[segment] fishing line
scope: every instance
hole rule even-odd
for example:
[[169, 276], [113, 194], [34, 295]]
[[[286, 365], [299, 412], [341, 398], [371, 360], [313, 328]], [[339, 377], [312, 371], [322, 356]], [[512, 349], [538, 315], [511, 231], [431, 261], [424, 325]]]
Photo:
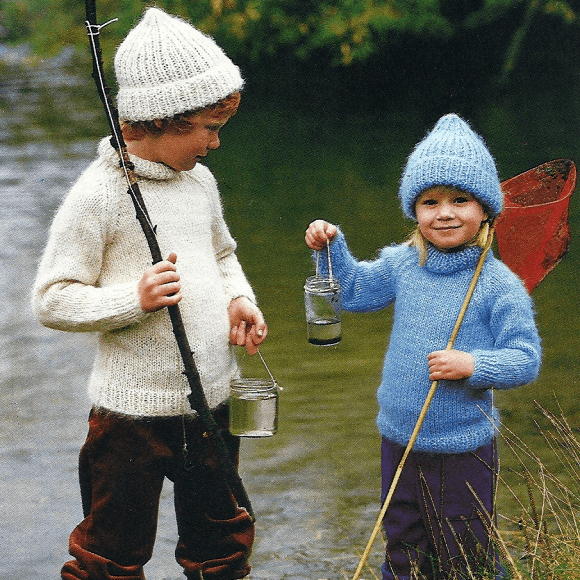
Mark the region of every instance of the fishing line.
[[[154, 264], [163, 260], [155, 232], [156, 228], [151, 222], [133, 170], [134, 166], [130, 160], [123, 137], [117, 110], [113, 106], [109, 90], [106, 83], [102, 65], [99, 37], [101, 29], [118, 19], [113, 19], [102, 25], [96, 23], [96, 0], [85, 0], [86, 16], [85, 24], [90, 43], [93, 63], [93, 77], [111, 129], [111, 146], [116, 149], [120, 159], [119, 166], [123, 171], [129, 187], [128, 192], [132, 200], [136, 213], [149, 247]], [[207, 437], [212, 437], [215, 453], [227, 483], [239, 506], [245, 509], [254, 522], [255, 517], [248, 497], [237, 469], [221, 435], [219, 428], [208, 405], [178, 305], [176, 304], [167, 307], [173, 331], [184, 367], [182, 373], [187, 379], [191, 392], [187, 396], [192, 410], [197, 412], [206, 430]], [[185, 469], [190, 470], [194, 464], [185, 453]]]
[[[124, 154], [126, 145], [122, 136], [118, 133], [117, 128], [115, 123], [110, 123], [113, 136], [116, 144], [115, 148], [119, 156], [120, 164], [125, 176], [131, 196], [140, 208], [152, 231], [155, 237], [155, 228], [152, 223], [146, 208], [135, 194], [133, 190], [133, 185], [137, 181], [127, 165]], [[101, 29], [112, 23], [117, 22], [119, 18], [114, 18], [101, 25], [92, 24], [87, 20], [85, 24], [94, 54], [99, 50], [95, 41], [95, 37], [100, 35]], [[104, 72], [101, 68], [99, 60], [96, 58], [94, 64], [97, 70], [98, 74], [96, 79], [103, 94], [107, 94], [108, 88], [104, 83]], [[115, 115], [107, 99], [103, 99], [103, 103], [105, 107], [108, 119], [114, 119]]]

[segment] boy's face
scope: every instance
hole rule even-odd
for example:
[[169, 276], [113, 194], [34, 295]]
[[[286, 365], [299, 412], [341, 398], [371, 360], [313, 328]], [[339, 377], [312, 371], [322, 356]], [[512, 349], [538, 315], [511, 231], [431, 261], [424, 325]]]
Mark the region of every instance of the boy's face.
[[218, 149], [220, 145], [219, 132], [229, 119], [231, 115], [218, 114], [211, 110], [206, 110], [191, 116], [189, 120], [192, 129], [186, 133], [164, 133], [160, 135], [146, 135], [143, 139], [145, 143], [139, 143], [146, 146], [146, 152], [139, 155], [151, 161], [162, 163], [177, 171], [187, 171], [193, 169], [199, 160], [206, 156], [210, 150]]
[[424, 191], [417, 200], [415, 208], [419, 228], [424, 237], [436, 247], [443, 250], [449, 250], [466, 244], [476, 236], [482, 224], [488, 217], [480, 203], [467, 193], [444, 186], [435, 186]]

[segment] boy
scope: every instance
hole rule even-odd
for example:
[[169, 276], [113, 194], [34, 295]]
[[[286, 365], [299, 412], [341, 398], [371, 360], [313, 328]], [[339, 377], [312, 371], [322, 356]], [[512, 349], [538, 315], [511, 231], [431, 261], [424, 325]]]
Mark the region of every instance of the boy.
[[[238, 69], [212, 40], [185, 22], [152, 7], [121, 44], [115, 56], [119, 115], [131, 160], [162, 251], [170, 251], [167, 259], [153, 266], [146, 241], [135, 215], [117, 154], [107, 138], [100, 143], [98, 157], [75, 183], [55, 218], [33, 292], [33, 305], [43, 325], [60, 330], [99, 332], [98, 352], [88, 388], [92, 405], [87, 439], [81, 451], [79, 469], [84, 519], [71, 534], [69, 548], [74, 559], [63, 566], [61, 574], [67, 580], [144, 579], [143, 566], [152, 556], [161, 488], [165, 477], [173, 481], [179, 538], [175, 556], [189, 579], [231, 580], [245, 577], [250, 571], [248, 560], [254, 536], [253, 522], [246, 510], [238, 506], [223, 478], [196, 414], [188, 404], [189, 385], [182, 373], [182, 363], [165, 306], [179, 304], [206, 398], [236, 464], [240, 442], [227, 433], [229, 383], [236, 373], [236, 361], [229, 343], [243, 345], [253, 355], [267, 335], [267, 327], [235, 254], [236, 245], [225, 224], [216, 183], [210, 172], [198, 162], [219, 145], [219, 130], [237, 110], [243, 81]], [[193, 471], [184, 469], [184, 444], [196, 460]]]

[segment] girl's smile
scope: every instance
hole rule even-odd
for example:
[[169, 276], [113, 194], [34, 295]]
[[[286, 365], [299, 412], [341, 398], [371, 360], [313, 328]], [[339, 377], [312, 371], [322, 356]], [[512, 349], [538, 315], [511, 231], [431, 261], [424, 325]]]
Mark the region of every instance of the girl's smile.
[[488, 217], [481, 204], [466, 192], [446, 186], [435, 186], [424, 191], [416, 201], [416, 215], [419, 229], [423, 236], [436, 247], [442, 250], [450, 250], [464, 245], [473, 239], [478, 233], [482, 224]]

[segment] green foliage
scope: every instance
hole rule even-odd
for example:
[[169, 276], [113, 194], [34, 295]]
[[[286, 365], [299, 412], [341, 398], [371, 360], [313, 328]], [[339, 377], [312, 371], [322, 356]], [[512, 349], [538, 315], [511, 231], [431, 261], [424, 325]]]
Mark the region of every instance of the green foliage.
[[[66, 47], [71, 45], [84, 51], [87, 43], [85, 25], [85, 11], [84, 2], [64, 0], [3, 0], [0, 4], [0, 21], [7, 30], [5, 40], [12, 44], [29, 43], [35, 57], [45, 58], [57, 55]], [[114, 18], [119, 18], [119, 25], [110, 28], [112, 38], [119, 41], [129, 28], [137, 21], [146, 3], [141, 0], [97, 0], [97, 13], [101, 22]]]
[[[557, 415], [536, 404], [543, 418], [535, 423], [545, 443], [539, 454], [532, 451], [528, 445], [508, 430], [503, 437], [520, 466], [512, 471], [519, 477], [522, 484], [521, 488], [509, 487], [510, 492], [520, 514], [515, 519], [505, 518], [509, 528], [503, 531], [504, 536], [509, 536], [509, 551], [519, 556], [517, 565], [511, 557], [506, 562], [511, 578], [535, 580], [569, 580], [580, 578], [580, 537], [577, 520], [579, 504], [580, 464], [580, 442], [577, 436], [577, 428], [572, 426], [563, 414]], [[562, 467], [561, 475], [557, 476], [553, 470]]]
[[[563, 24], [578, 24], [578, 11], [569, 0], [471, 0], [459, 6], [451, 0], [195, 0], [157, 0], [156, 5], [189, 19], [197, 26], [214, 37], [237, 60], [257, 62], [265, 58], [292, 58], [299, 61], [322, 57], [331, 64], [346, 66], [365, 61], [382, 52], [390, 43], [404, 38], [450, 40], [465, 30], [474, 30], [500, 21], [508, 12], [528, 6], [524, 19], [511, 44], [511, 51], [516, 54], [534, 13], [541, 12], [559, 19]], [[86, 44], [84, 25], [84, 3], [65, 0], [3, 0], [0, 4], [0, 21], [6, 29], [5, 40], [11, 43], [27, 42], [31, 45], [33, 53], [42, 57], [53, 56], [70, 44], [84, 48]], [[118, 43], [149, 3], [142, 0], [98, 0], [97, 10], [101, 23], [116, 17], [120, 21], [106, 31], [112, 42]], [[512, 53], [508, 67], [516, 60]]]

